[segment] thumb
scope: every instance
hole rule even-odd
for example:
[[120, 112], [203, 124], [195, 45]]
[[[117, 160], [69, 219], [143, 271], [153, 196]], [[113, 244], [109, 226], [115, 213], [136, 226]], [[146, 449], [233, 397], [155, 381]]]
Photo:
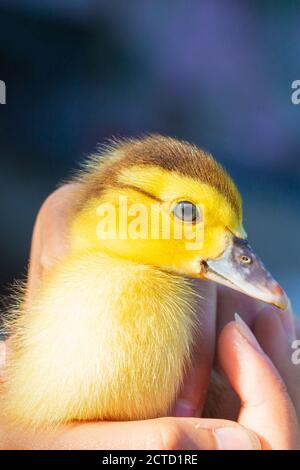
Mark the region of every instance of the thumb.
[[[61, 426], [54, 430], [36, 431], [31, 429], [8, 425], [1, 428], [0, 422], [0, 449], [5, 450], [17, 449], [44, 450], [137, 450], [141, 449], [146, 450], [260, 450], [260, 442], [255, 434], [234, 422], [222, 420], [211, 420], [207, 419], [166, 417], [156, 419], [124, 422], [97, 422], [77, 423]], [[3, 437], [1, 442], [1, 430]]]
[[263, 449], [279, 449], [277, 450], [299, 449], [300, 443], [299, 430], [295, 411], [283, 381], [271, 361], [260, 347], [255, 337], [249, 328], [237, 314], [236, 321], [228, 324], [221, 333], [218, 351], [220, 363], [231, 384], [239, 396], [242, 404], [240, 410], [238, 423], [252, 430], [260, 437]]

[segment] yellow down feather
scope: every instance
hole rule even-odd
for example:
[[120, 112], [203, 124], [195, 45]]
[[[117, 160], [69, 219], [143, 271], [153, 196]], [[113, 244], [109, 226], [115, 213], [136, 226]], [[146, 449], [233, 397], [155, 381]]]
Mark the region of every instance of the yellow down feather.
[[[201, 259], [218, 256], [225, 247], [228, 228], [232, 233], [242, 234], [240, 198], [231, 180], [209, 156], [187, 144], [156, 136], [120, 145], [114, 148], [109, 159], [103, 163], [100, 157], [94, 159], [80, 177], [77, 206], [70, 219], [68, 236], [70, 248], [67, 256], [48, 272], [37, 295], [29, 305], [21, 304], [13, 320], [7, 323], [12, 334], [11, 352], [6, 381], [2, 388], [0, 403], [1, 413], [12, 422], [17, 421], [34, 427], [53, 426], [75, 420], [128, 420], [152, 418], [170, 413], [190, 360], [193, 347], [194, 331], [201, 316], [201, 301], [189, 277], [197, 277]], [[161, 210], [169, 209], [178, 200], [190, 200], [205, 207], [205, 235], [203, 245], [194, 250], [186, 250], [186, 240], [117, 239], [99, 236], [97, 208], [100, 203], [108, 202], [118, 209], [119, 195], [127, 196], [129, 203], [141, 203], [148, 207], [156, 200]], [[165, 159], [160, 163], [158, 158], [170, 149], [184, 159], [182, 168], [168, 168]], [[158, 150], [157, 163], [152, 155]], [[172, 153], [166, 154], [172, 163]]]

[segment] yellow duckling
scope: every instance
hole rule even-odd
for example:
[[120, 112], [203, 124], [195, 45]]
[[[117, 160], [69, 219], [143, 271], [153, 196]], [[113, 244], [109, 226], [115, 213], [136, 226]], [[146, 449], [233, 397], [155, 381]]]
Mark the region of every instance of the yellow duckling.
[[77, 193], [76, 209], [69, 221], [69, 254], [49, 272], [33, 302], [20, 308], [8, 326], [12, 336], [12, 350], [1, 405], [4, 415], [30, 426], [54, 426], [74, 420], [130, 420], [152, 418], [167, 415], [180, 389], [185, 369], [189, 364], [198, 317], [197, 312], [201, 302], [191, 278], [211, 279], [283, 308], [286, 304], [285, 294], [256, 257], [247, 243], [242, 223], [242, 204], [237, 188], [221, 166], [210, 156], [195, 146], [169, 138], [156, 135], [145, 138], [116, 142], [101, 155], [93, 157], [79, 176], [81, 190]]

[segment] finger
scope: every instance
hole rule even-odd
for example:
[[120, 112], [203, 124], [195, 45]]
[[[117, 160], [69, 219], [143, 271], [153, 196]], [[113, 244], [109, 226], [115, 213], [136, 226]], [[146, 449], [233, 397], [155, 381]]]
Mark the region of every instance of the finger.
[[240, 397], [242, 405], [239, 416], [239, 423], [255, 432], [260, 438], [264, 449], [299, 449], [300, 443], [298, 424], [294, 408], [282, 379], [270, 360], [262, 350], [252, 332], [240, 318], [237, 322], [232, 322], [225, 327], [219, 339], [219, 354], [220, 362], [233, 387]]
[[256, 317], [265, 305], [263, 302], [224, 286], [218, 286], [217, 297], [217, 338], [227, 323], [234, 320], [234, 315], [237, 311], [239, 314], [246, 323], [252, 327], [254, 321]]
[[33, 232], [29, 265], [26, 299], [28, 301], [33, 298], [42, 280], [43, 272], [53, 266], [67, 251], [67, 239], [65, 235], [69, 217], [75, 204], [76, 199], [74, 196], [78, 191], [79, 183], [72, 183], [61, 187], [49, 196], [43, 204], [38, 214]]
[[287, 387], [289, 395], [292, 400], [299, 419], [300, 421], [300, 365], [297, 361], [293, 361], [293, 355], [294, 349], [292, 348], [295, 337], [295, 331], [291, 308], [284, 313], [278, 312], [278, 309], [268, 306], [266, 306], [258, 316], [255, 321], [253, 330], [261, 346], [276, 367], [284, 381]]
[[[216, 332], [216, 337], [218, 338], [225, 325], [234, 320], [234, 316], [235, 312], [239, 312], [239, 314], [248, 325], [252, 327], [256, 317], [265, 305], [263, 302], [224, 286], [217, 286], [217, 309]], [[240, 400], [225, 376], [222, 371], [218, 361], [218, 357], [216, 354], [214, 366], [219, 375], [218, 381], [222, 383], [222, 387], [213, 385], [215, 383], [210, 384], [211, 395], [215, 396], [214, 401], [218, 403], [218, 406], [212, 406], [209, 403], [210, 417], [222, 417], [228, 419], [236, 420], [239, 412]], [[222, 399], [226, 393], [226, 400]], [[210, 402], [213, 400], [210, 397]]]
[[255, 450], [260, 449], [259, 440], [255, 434], [236, 423], [222, 420], [207, 420], [191, 418], [160, 418], [162, 419], [132, 422], [110, 422], [77, 424], [63, 427], [54, 432], [33, 432], [21, 430], [6, 431], [5, 439], [2, 443], [2, 449], [28, 449], [85, 450], [89, 449], [94, 450], [108, 449], [113, 450], [121, 449], [134, 450], [142, 449], [151, 450], [229, 450]]
[[[234, 313], [238, 311], [244, 320], [251, 325], [259, 311], [263, 308], [264, 304], [259, 301], [227, 287], [217, 285], [217, 302], [216, 325], [216, 338], [218, 338], [225, 325], [234, 319]], [[221, 417], [227, 419], [236, 420], [238, 416], [240, 404], [240, 400], [225, 376], [222, 371], [218, 361], [218, 357], [216, 354], [214, 365], [216, 372], [212, 377], [209, 387], [209, 392], [207, 402], [205, 406], [205, 416], [214, 417]]]
[[174, 413], [175, 416], [200, 416], [202, 411], [208, 386], [212, 365], [214, 355], [215, 343], [215, 328], [216, 306], [216, 289], [213, 283], [202, 282], [197, 284], [197, 289], [200, 296], [198, 308], [199, 314], [199, 324], [195, 334], [195, 343], [191, 367], [188, 370], [184, 379], [184, 384], [178, 399], [175, 404]]

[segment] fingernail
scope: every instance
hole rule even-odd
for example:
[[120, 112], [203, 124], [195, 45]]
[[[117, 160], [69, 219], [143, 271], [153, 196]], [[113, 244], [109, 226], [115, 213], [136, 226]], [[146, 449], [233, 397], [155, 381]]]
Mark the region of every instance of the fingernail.
[[260, 448], [259, 443], [248, 433], [244, 430], [239, 427], [229, 427], [225, 426], [220, 428], [214, 429], [213, 433], [214, 433], [218, 448], [218, 450], [251, 450]]
[[262, 350], [259, 344], [251, 330], [238, 314], [239, 313], [235, 313], [234, 318], [235, 318], [236, 326], [239, 332], [247, 341], [247, 342], [251, 344], [253, 348], [260, 352], [262, 352]]
[[4, 367], [5, 366], [6, 358], [6, 346], [4, 341], [1, 341], [0, 344], [0, 368]]
[[195, 409], [189, 401], [185, 399], [178, 399], [176, 402], [174, 409], [174, 416], [179, 417], [193, 417], [197, 414]]

